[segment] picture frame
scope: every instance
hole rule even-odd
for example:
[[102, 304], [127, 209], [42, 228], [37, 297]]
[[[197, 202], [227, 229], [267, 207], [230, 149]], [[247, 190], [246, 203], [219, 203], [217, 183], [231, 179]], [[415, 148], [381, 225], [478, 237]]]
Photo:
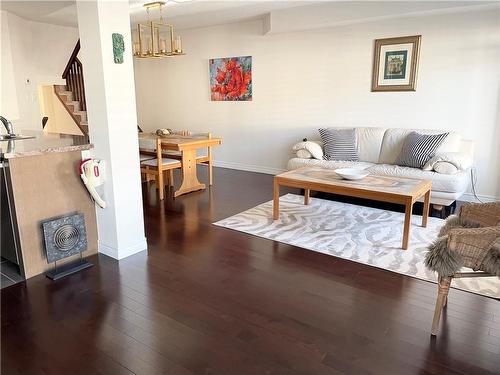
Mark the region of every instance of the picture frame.
[[408, 36], [379, 39], [375, 40], [372, 80], [371, 92], [384, 91], [416, 91], [416, 85], [421, 39], [421, 35]]
[[253, 95], [252, 72], [252, 56], [232, 56], [234, 57], [217, 58], [209, 59], [209, 71], [210, 85], [211, 101], [252, 101]]

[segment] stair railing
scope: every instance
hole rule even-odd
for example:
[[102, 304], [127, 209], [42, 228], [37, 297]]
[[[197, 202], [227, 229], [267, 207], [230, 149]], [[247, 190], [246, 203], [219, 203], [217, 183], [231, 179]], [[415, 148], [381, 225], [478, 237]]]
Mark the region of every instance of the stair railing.
[[82, 111], [86, 111], [86, 103], [84, 87], [83, 70], [82, 64], [77, 56], [80, 49], [80, 40], [78, 40], [69, 60], [61, 77], [66, 80], [66, 84], [69, 91], [72, 91], [74, 96], [74, 100], [80, 102], [80, 107]]

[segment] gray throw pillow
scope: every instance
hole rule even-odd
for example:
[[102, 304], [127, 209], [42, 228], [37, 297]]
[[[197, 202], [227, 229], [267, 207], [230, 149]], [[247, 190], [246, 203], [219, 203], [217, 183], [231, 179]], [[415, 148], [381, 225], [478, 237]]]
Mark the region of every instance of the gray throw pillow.
[[422, 134], [412, 131], [406, 137], [401, 151], [395, 163], [396, 165], [418, 168], [422, 169], [426, 162], [435, 156], [436, 151], [443, 142], [449, 133], [435, 134]]
[[349, 161], [358, 161], [359, 159], [356, 146], [356, 136], [355, 129], [344, 129], [322, 128], [319, 132], [324, 145], [324, 154], [323, 159], [326, 160]]

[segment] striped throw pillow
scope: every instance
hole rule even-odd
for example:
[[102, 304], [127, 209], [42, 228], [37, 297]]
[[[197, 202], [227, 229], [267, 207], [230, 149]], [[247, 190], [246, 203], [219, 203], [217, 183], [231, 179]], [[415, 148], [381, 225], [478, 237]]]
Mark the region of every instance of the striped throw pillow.
[[349, 161], [358, 161], [359, 159], [356, 147], [356, 138], [355, 129], [340, 129], [324, 128], [319, 130], [320, 135], [324, 145], [324, 154], [323, 159], [326, 160]]
[[436, 151], [443, 142], [449, 133], [435, 134], [421, 134], [413, 131], [406, 136], [406, 137], [401, 151], [396, 161], [396, 165], [418, 168], [422, 169], [425, 164], [434, 156]]

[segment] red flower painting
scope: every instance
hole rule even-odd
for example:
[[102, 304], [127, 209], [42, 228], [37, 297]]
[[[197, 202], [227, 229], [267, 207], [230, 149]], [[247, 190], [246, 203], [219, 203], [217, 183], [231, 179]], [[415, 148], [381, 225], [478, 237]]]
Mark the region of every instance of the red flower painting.
[[248, 101], [252, 100], [252, 60], [251, 56], [245, 56], [243, 57], [237, 57], [213, 59], [210, 60], [210, 75], [211, 97], [211, 101]]

